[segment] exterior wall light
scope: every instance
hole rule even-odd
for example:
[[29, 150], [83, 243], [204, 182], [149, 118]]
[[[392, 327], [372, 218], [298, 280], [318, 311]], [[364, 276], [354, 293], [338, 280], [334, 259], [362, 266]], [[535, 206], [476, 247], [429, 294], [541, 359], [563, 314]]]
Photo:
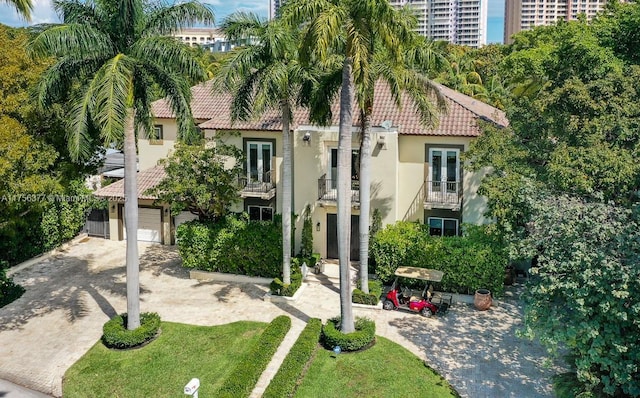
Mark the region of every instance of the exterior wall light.
[[321, 225], [320, 222], [317, 222], [316, 225], [316, 231], [318, 231], [319, 233]]
[[310, 145], [311, 135], [309, 131], [305, 132], [302, 138], [304, 143], [307, 143], [305, 144]]

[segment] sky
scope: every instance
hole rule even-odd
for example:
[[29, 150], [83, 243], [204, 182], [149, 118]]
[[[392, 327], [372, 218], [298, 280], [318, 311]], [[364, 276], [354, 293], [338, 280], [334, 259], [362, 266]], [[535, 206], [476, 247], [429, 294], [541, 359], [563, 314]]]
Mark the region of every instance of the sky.
[[[268, 14], [269, 0], [244, 0], [240, 1], [220, 0], [203, 0], [204, 3], [211, 4], [216, 17], [216, 21], [220, 21], [227, 15], [237, 10], [249, 11], [257, 13], [266, 17]], [[504, 0], [488, 0], [489, 4], [488, 19], [488, 43], [502, 42], [503, 37], [504, 13]], [[53, 9], [51, 0], [32, 0], [34, 5], [31, 24], [50, 23], [60, 22]], [[18, 16], [14, 9], [6, 4], [4, 0], [0, 0], [0, 23], [15, 27], [25, 26], [29, 24]]]

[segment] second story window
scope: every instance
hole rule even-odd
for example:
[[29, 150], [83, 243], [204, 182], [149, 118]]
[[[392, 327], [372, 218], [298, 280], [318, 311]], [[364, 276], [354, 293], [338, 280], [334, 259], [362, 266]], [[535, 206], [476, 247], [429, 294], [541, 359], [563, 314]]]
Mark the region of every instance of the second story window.
[[153, 136], [149, 137], [149, 141], [150, 145], [162, 145], [163, 143], [163, 126], [161, 125], [155, 125], [154, 127]]
[[444, 200], [447, 196], [451, 196], [451, 200], [457, 200], [457, 196], [462, 187], [460, 185], [460, 154], [458, 149], [434, 148], [429, 149], [429, 178], [428, 185], [429, 189], [428, 196], [434, 199]]
[[267, 183], [271, 182], [272, 145], [270, 142], [264, 142], [248, 141], [246, 150], [247, 162], [247, 178], [250, 183]]
[[[337, 164], [338, 152], [338, 148], [330, 148], [330, 156], [329, 162], [330, 168], [329, 173], [331, 184], [331, 189], [336, 189], [338, 169]], [[351, 171], [352, 189], [358, 189], [359, 173], [359, 150], [352, 150], [351, 161]]]

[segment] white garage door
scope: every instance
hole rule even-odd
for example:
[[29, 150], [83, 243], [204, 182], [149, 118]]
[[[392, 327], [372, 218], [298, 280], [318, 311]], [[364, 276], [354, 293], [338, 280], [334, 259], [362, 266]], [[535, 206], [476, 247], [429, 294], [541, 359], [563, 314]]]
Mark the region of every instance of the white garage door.
[[184, 211], [179, 214], [175, 216], [174, 222], [176, 230], [180, 224], [181, 224], [185, 222], [193, 220], [198, 219], [198, 216], [193, 214], [192, 213], [187, 211]]
[[[139, 208], [138, 211], [138, 240], [141, 241], [162, 243], [162, 230], [161, 209]], [[126, 240], [126, 227], [124, 233], [124, 237]]]

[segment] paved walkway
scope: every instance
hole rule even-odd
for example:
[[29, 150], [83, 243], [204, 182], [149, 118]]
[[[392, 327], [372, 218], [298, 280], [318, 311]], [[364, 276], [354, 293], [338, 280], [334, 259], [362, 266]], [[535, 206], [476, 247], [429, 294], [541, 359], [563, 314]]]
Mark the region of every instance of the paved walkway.
[[[0, 378], [55, 396], [61, 396], [63, 374], [101, 337], [102, 325], [115, 314], [126, 311], [124, 243], [91, 238], [62, 252], [56, 253], [16, 272], [13, 278], [28, 289], [22, 298], [0, 310]], [[543, 367], [544, 352], [538, 345], [515, 337], [514, 332], [521, 326], [522, 310], [517, 300], [507, 300], [487, 312], [477, 312], [469, 305], [455, 304], [446, 317], [426, 319], [416, 314], [355, 308], [356, 316], [367, 316], [375, 320], [378, 334], [394, 341], [412, 351], [443, 375], [465, 397], [552, 397], [550, 378], [554, 371]], [[294, 344], [293, 334], [311, 317], [325, 319], [339, 314], [338, 288], [329, 278], [323, 283], [310, 283], [297, 303], [272, 303], [261, 300], [268, 289], [265, 285], [200, 282], [188, 278], [188, 272], [181, 267], [175, 248], [157, 245], [140, 244], [141, 266], [141, 311], [157, 311], [165, 321], [202, 325], [224, 324], [239, 320], [271, 321], [275, 317], [283, 314], [291, 316], [294, 327], [285, 344]], [[287, 347], [283, 346], [273, 363], [283, 359]], [[257, 388], [267, 387], [263, 379]]]

